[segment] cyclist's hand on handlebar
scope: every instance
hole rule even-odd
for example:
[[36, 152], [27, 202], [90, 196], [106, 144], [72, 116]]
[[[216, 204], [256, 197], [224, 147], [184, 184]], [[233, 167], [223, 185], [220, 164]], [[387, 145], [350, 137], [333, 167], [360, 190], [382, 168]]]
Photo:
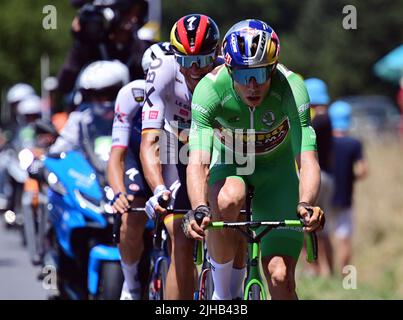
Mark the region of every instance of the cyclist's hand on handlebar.
[[320, 207], [314, 206], [316, 207], [309, 205], [310, 204], [304, 202], [300, 202], [297, 207], [297, 213], [299, 217], [303, 220], [305, 227], [304, 226], [304, 231], [311, 232], [323, 229], [325, 222], [325, 215], [323, 211]]
[[204, 239], [205, 235], [204, 231], [210, 222], [211, 218], [210, 208], [204, 205], [200, 205], [194, 210], [190, 210], [184, 217], [182, 223], [182, 227], [184, 232], [187, 237], [196, 240], [200, 241]]
[[171, 193], [165, 186], [161, 185], [161, 186], [156, 187], [154, 191], [154, 195], [151, 197], [149, 199], [146, 203], [145, 210], [147, 215], [150, 219], [154, 219], [156, 215], [156, 213], [161, 214], [167, 214], [167, 210], [166, 209], [168, 206], [171, 199]]
[[131, 203], [134, 199], [134, 196], [132, 195], [126, 195], [126, 194], [122, 192], [118, 192], [112, 201], [112, 205], [115, 212], [122, 214], [128, 211], [131, 205]]

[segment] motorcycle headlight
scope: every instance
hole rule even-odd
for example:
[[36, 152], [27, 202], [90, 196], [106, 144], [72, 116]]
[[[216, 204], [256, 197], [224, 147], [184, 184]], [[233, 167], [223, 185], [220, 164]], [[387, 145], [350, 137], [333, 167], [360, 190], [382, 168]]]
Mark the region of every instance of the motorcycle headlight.
[[62, 184], [58, 179], [56, 175], [52, 172], [50, 172], [47, 177], [47, 181], [50, 188], [56, 192], [62, 195], [66, 194], [67, 192], [65, 188]]

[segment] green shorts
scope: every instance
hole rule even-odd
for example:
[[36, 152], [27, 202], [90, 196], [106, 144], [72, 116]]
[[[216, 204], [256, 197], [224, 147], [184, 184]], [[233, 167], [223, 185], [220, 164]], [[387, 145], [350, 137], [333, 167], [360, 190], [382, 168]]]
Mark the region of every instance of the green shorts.
[[[296, 211], [296, 207], [299, 200], [299, 181], [294, 160], [290, 157], [285, 159], [280, 157], [269, 161], [255, 163], [255, 169], [251, 175], [240, 175], [237, 171], [238, 166], [235, 164], [224, 164], [212, 163], [210, 170], [209, 185], [212, 185], [227, 178], [234, 178], [241, 179], [245, 184], [254, 186], [254, 196], [252, 202], [252, 220], [258, 221], [265, 220], [277, 221], [287, 219], [297, 219]], [[261, 249], [262, 257], [271, 256], [291, 256], [297, 261], [303, 246], [304, 236], [302, 230], [288, 229], [287, 228], [271, 230], [262, 240], [261, 245]]]

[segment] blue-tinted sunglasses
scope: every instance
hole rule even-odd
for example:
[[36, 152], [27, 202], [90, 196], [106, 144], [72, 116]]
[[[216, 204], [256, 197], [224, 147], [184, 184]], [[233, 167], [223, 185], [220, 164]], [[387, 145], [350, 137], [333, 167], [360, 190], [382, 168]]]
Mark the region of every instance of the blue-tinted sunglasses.
[[259, 85], [263, 84], [267, 81], [268, 81], [271, 75], [274, 66], [272, 64], [272, 66], [252, 68], [241, 68], [243, 69], [232, 68], [230, 69], [230, 73], [233, 80], [242, 85], [248, 85], [252, 78], [254, 78]]
[[197, 67], [202, 68], [206, 67], [210, 65], [214, 62], [215, 58], [215, 52], [210, 53], [212, 54], [204, 55], [181, 55], [175, 54], [176, 60], [179, 65], [186, 69], [191, 68], [194, 63]]

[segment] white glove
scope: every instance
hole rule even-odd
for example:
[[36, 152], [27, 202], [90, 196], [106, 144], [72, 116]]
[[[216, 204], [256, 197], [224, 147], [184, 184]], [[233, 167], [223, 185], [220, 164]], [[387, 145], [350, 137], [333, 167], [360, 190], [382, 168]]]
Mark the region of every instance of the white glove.
[[151, 196], [147, 202], [146, 201], [145, 209], [146, 213], [149, 218], [150, 219], [154, 219], [156, 215], [156, 213], [155, 209], [158, 204], [159, 206], [159, 200], [165, 192], [169, 191], [166, 187], [165, 185], [160, 185], [155, 188], [152, 198]]

